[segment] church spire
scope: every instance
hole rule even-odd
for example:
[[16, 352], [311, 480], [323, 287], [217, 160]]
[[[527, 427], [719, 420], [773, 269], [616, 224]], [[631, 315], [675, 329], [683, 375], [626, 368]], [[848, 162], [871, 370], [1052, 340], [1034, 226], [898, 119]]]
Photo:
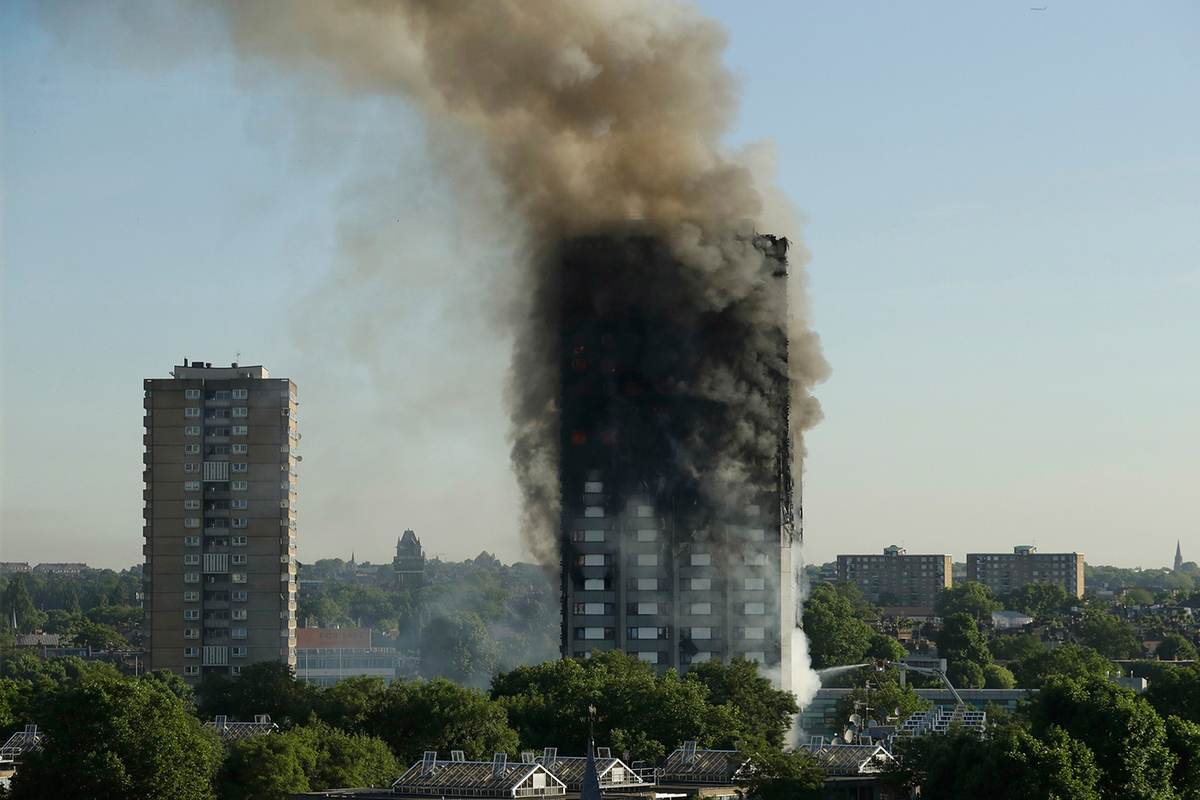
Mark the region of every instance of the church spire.
[[1177, 538], [1177, 549], [1174, 562], [1174, 569], [1178, 570], [1182, 567], [1183, 561], [1181, 551], [1180, 543]]

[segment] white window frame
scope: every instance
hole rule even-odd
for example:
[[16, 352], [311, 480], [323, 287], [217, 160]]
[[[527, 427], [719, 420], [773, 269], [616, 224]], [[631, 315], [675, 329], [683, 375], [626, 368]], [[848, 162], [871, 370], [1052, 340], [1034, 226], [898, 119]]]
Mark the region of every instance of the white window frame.
[[200, 506], [200, 502], [199, 499], [184, 499], [184, 510], [199, 510]]
[[198, 418], [202, 415], [200, 413], [201, 409], [198, 407], [185, 407], [184, 412], [185, 418]]
[[248, 418], [248, 407], [233, 407], [232, 410], [231, 417], [236, 418]]
[[231, 656], [237, 658], [246, 657], [247, 651], [246, 647], [242, 646], [235, 647], [231, 647]]
[[201, 466], [199, 462], [185, 462], [183, 466], [184, 466], [184, 473], [199, 473], [201, 470]]
[[200, 444], [184, 444], [184, 455], [200, 455]]
[[231, 518], [231, 528], [246, 528], [248, 525], [248, 518]]
[[244, 510], [248, 508], [248, 500], [244, 499], [235, 499], [231, 501], [231, 507], [234, 509]]
[[184, 554], [184, 566], [199, 566], [200, 562], [200, 554]]
[[241, 665], [233, 665], [229, 668], [231, 669], [231, 674], [233, 677], [237, 677], [241, 676], [243, 668]]
[[196, 639], [200, 639], [200, 630], [197, 628], [185, 628], [183, 631], [183, 637], [185, 640]]
[[184, 591], [184, 602], [198, 602], [200, 599], [199, 592], [195, 591]]
[[184, 481], [184, 491], [189, 492], [200, 491], [201, 487], [201, 483], [198, 481]]
[[200, 619], [200, 613], [199, 609], [185, 609], [183, 613], [184, 613], [184, 619], [187, 620], [196, 621]]
[[231, 491], [248, 491], [248, 481], [231, 481]]
[[248, 597], [248, 593], [245, 591], [234, 591], [231, 595], [232, 602], [247, 602]]
[[232, 391], [232, 399], [248, 399], [248, 390], [244, 388], [233, 388]]
[[184, 666], [184, 677], [198, 677], [200, 674], [200, 665], [193, 665], [189, 664]]
[[237, 584], [243, 584], [247, 583], [247, 573], [231, 573], [231, 582]]
[[247, 554], [233, 554], [231, 557], [231, 564], [235, 566], [245, 566], [247, 563]]
[[201, 426], [185, 426], [184, 432], [186, 436], [201, 436]]
[[201, 395], [199, 389], [193, 389], [185, 389], [185, 399], [199, 399]]
[[238, 621], [243, 621], [247, 619], [247, 613], [248, 613], [246, 609], [234, 609], [231, 613], [231, 619]]
[[231, 454], [243, 455], [248, 454], [248, 444], [233, 444], [231, 447]]
[[184, 647], [184, 658], [198, 658], [200, 655], [200, 647]]
[[240, 425], [233, 425], [231, 429], [231, 436], [244, 436], [248, 435], [248, 426]]
[[232, 546], [238, 547], [242, 547], [247, 546], [248, 542], [248, 537], [243, 535], [244, 536], [236, 536], [232, 537]]
[[200, 528], [200, 519], [188, 517], [184, 519], [184, 528]]
[[184, 574], [184, 583], [200, 583], [200, 577], [199, 573], [189, 572]]
[[199, 536], [184, 536], [184, 546], [190, 547], [199, 546], [201, 542]]
[[238, 473], [244, 473], [248, 472], [248, 462], [233, 462], [230, 466], [231, 472]]
[[247, 638], [247, 629], [243, 628], [232, 628], [230, 631], [230, 635], [232, 639], [243, 639]]

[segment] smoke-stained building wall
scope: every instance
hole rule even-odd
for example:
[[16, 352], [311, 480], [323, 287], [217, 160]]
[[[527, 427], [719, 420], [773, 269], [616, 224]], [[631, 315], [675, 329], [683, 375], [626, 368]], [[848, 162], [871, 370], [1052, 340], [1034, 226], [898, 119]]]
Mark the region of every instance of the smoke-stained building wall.
[[[561, 247], [560, 345], [563, 608], [563, 654], [570, 657], [615, 648], [637, 654], [665, 671], [716, 657], [726, 662], [738, 652], [756, 659], [790, 686], [791, 636], [795, 623], [791, 546], [795, 531], [789, 426], [786, 319], [786, 240], [750, 233], [749, 240], [759, 253], [757, 281], [774, 302], [755, 297], [705, 309], [680, 288], [689, 270], [662, 240], [651, 236], [613, 235], [573, 238]], [[763, 309], [774, 309], [773, 318], [763, 319]]]
[[167, 379], [145, 379], [144, 604], [150, 637], [151, 669], [169, 669], [194, 684], [209, 674], [238, 675], [245, 664], [275, 659], [295, 666], [296, 555], [297, 399], [295, 383], [287, 379], [270, 379], [262, 366], [213, 367], [211, 363], [183, 362]]

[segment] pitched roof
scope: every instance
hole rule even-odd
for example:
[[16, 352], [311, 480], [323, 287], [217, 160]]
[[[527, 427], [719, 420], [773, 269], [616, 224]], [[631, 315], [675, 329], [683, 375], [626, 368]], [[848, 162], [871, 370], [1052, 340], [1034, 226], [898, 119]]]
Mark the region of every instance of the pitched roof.
[[33, 646], [39, 646], [58, 647], [60, 643], [60, 634], [33, 633], [35, 634], [23, 634], [17, 635], [14, 639], [14, 646], [18, 647]]
[[736, 750], [694, 750], [682, 748], [673, 752], [659, 770], [660, 779], [669, 782], [692, 783], [725, 783], [734, 779], [748, 760], [744, 754]]
[[492, 797], [560, 796], [566, 793], [565, 785], [538, 763], [510, 763], [430, 760], [416, 763], [392, 785], [392, 792], [399, 794], [425, 794]]
[[254, 722], [229, 722], [225, 716], [217, 716], [215, 720], [205, 723], [205, 727], [215, 730], [224, 745], [254, 736], [274, 733], [279, 731], [279, 726], [271, 722], [268, 715], [258, 715]]
[[843, 775], [855, 775], [880, 772], [884, 764], [896, 760], [879, 744], [869, 745], [834, 744], [829, 746], [807, 745], [799, 745], [796, 751], [806, 751], [816, 758], [820, 767], [830, 776]]
[[[586, 766], [587, 758], [579, 756], [567, 757], [556, 757], [549, 759], [545, 756], [536, 756], [535, 762], [545, 767], [548, 771], [565, 784], [570, 791], [579, 791], [582, 786]], [[627, 764], [616, 758], [595, 758], [595, 765], [601, 789], [612, 787], [633, 787], [646, 785], [646, 781], [642, 780]]]
[[38, 730], [36, 725], [26, 725], [25, 730], [12, 735], [4, 745], [0, 747], [0, 762], [15, 762], [26, 753], [41, 749], [44, 732]]

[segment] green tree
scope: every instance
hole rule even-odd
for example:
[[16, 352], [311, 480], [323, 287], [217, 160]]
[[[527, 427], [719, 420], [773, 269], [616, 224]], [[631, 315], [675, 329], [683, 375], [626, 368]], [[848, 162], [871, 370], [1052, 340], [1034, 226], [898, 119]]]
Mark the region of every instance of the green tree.
[[34, 719], [46, 733], [41, 752], [30, 753], [13, 779], [11, 797], [15, 800], [70, 797], [123, 800], [198, 800], [212, 797], [210, 778], [220, 759], [220, 746], [214, 734], [205, 730], [174, 695], [154, 690], [145, 682], [112, 676], [88, 676], [74, 685], [64, 686], [42, 696]]
[[985, 678], [983, 669], [992, 663], [992, 657], [985, 638], [971, 614], [955, 613], [946, 618], [941, 632], [938, 637], [938, 655], [947, 659], [948, 665], [947, 676], [957, 688], [982, 688]]
[[1200, 725], [1173, 715], [1166, 718], [1167, 746], [1177, 760], [1171, 779], [1171, 784], [1180, 800], [1200, 800]]
[[1131, 625], [1115, 616], [1101, 611], [1089, 610], [1084, 612], [1084, 618], [1080, 625], [1080, 633], [1088, 645], [1104, 656], [1111, 659], [1124, 659], [1138, 657], [1142, 649], [1136, 641], [1135, 633]]
[[870, 638], [866, 656], [870, 660], [876, 661], [897, 662], [909, 653], [906, 649], [895, 637], [875, 632]]
[[743, 733], [752, 738], [763, 739], [776, 749], [781, 748], [794, 716], [799, 711], [794, 694], [774, 689], [769, 679], [759, 676], [757, 663], [738, 655], [732, 658], [728, 667], [716, 658], [693, 666], [684, 677], [684, 681], [702, 684], [708, 691], [707, 702], [716, 705], [729, 705], [736, 711]]
[[452, 611], [427, 623], [421, 635], [420, 651], [423, 674], [443, 677], [456, 682], [477, 685], [486, 684], [499, 666], [499, 649], [479, 615], [471, 611]]
[[23, 575], [11, 579], [0, 596], [0, 610], [3, 614], [4, 627], [10, 627], [15, 616], [18, 633], [25, 634], [41, 628], [47, 619], [46, 614], [36, 609], [26, 586], [26, 579]]
[[469, 759], [490, 759], [495, 752], [516, 753], [520, 744], [517, 735], [508, 724], [508, 718], [504, 705], [490, 700], [478, 690], [460, 686], [443, 679], [429, 681], [395, 681], [388, 686], [381, 704], [364, 722], [362, 731], [384, 740], [403, 765], [418, 761], [425, 750], [447, 751], [461, 748]]
[[1044, 582], [1025, 584], [1013, 592], [1003, 596], [1001, 600], [1007, 610], [1018, 611], [1032, 617], [1036, 620], [1047, 620], [1060, 614], [1073, 605], [1076, 598], [1068, 593], [1060, 584]]
[[1006, 668], [995, 664], [989, 664], [983, 668], [983, 688], [990, 689], [1011, 689], [1016, 687], [1016, 679], [1012, 672]]
[[1026, 689], [1040, 689], [1048, 680], [1058, 677], [1064, 678], [1103, 677], [1120, 674], [1119, 669], [1093, 649], [1077, 645], [1063, 645], [1058, 647], [1046, 650], [1026, 656], [1010, 666], [1019, 687]]
[[1016, 635], [999, 637], [988, 641], [989, 650], [995, 658], [1010, 661], [1017, 661], [1028, 656], [1043, 653], [1046, 649], [1038, 635], [1021, 633]]
[[1200, 725], [1200, 665], [1194, 664], [1189, 667], [1168, 666], [1158, 678], [1152, 681], [1143, 696], [1164, 719], [1172, 715]]
[[122, 647], [126, 642], [117, 631], [108, 626], [88, 621], [79, 623], [72, 631], [71, 639], [77, 647], [87, 647], [93, 650], [102, 650]]
[[803, 627], [809, 643], [812, 666], [816, 669], [860, 663], [864, 662], [873, 633], [872, 629], [861, 619], [853, 604], [834, 587], [828, 584], [822, 584], [814, 588], [803, 608]]
[[750, 758], [742, 768], [737, 780], [740, 796], [760, 800], [822, 800], [825, 796], [825, 773], [814, 758], [805, 751], [784, 753], [775, 748], [759, 748], [738, 755], [746, 755]]
[[1188, 640], [1178, 633], [1167, 633], [1163, 637], [1161, 642], [1156, 650], [1156, 655], [1160, 661], [1175, 661], [1180, 660], [1191, 661], [1196, 659], [1197, 651]]
[[1170, 781], [1177, 760], [1167, 747], [1164, 723], [1151, 706], [1133, 693], [1104, 678], [1089, 677], [1078, 679], [1053, 679], [1042, 688], [1030, 705], [1031, 734], [1042, 739], [1059, 729], [1089, 748], [1102, 769], [1097, 785], [1102, 796], [1134, 800], [1155, 800], [1172, 797]]
[[991, 620], [991, 612], [1000, 610], [1004, 607], [991, 589], [985, 585], [974, 581], [968, 581], [942, 590], [938, 595], [936, 602], [936, 610], [940, 617], [946, 618], [955, 614], [964, 613], [977, 620]]
[[1126, 591], [1121, 597], [1119, 602], [1123, 605], [1128, 607], [1137, 606], [1148, 606], [1154, 603], [1154, 594], [1146, 588], [1133, 588]]
[[293, 669], [285, 663], [276, 661], [260, 661], [245, 667], [240, 677], [232, 680], [220, 675], [210, 675], [197, 686], [197, 702], [201, 718], [209, 719], [218, 714], [237, 720], [247, 721], [260, 714], [268, 714], [274, 722], [284, 727], [307, 720], [314, 706], [319, 690], [314, 686], [296, 679]]

